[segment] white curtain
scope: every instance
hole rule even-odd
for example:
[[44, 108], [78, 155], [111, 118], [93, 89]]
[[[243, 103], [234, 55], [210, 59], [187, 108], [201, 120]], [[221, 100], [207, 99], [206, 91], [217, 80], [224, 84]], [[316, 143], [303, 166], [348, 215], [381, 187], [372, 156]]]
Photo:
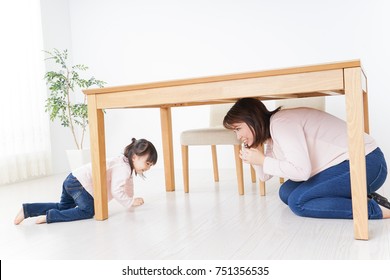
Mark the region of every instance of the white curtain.
[[49, 121], [44, 109], [44, 102], [47, 95], [45, 83], [43, 79], [44, 73], [44, 60], [40, 5], [40, 0], [0, 0], [0, 34], [1, 38], [0, 49], [0, 185], [44, 175], [50, 173], [50, 144]]

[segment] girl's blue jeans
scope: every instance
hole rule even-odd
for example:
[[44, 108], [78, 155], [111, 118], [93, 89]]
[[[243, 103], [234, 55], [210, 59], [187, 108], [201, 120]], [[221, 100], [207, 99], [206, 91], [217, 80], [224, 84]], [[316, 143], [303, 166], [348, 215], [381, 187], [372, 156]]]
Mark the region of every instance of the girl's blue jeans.
[[42, 215], [46, 215], [46, 219], [47, 223], [64, 222], [93, 218], [94, 214], [94, 199], [84, 188], [78, 180], [71, 174], [69, 174], [63, 183], [62, 193], [61, 198], [59, 203], [33, 203], [23, 204], [24, 217], [27, 218]]
[[[349, 161], [347, 160], [337, 165], [329, 168], [315, 175], [306, 181], [298, 182], [287, 180], [281, 187], [279, 191], [279, 195], [282, 201], [297, 215], [306, 217], [323, 218], [353, 219], [352, 208], [351, 190]], [[366, 156], [367, 192], [371, 193], [376, 191], [382, 186], [386, 179], [387, 175], [387, 165], [383, 154], [379, 147]], [[383, 216], [379, 205], [372, 199], [368, 201], [368, 219], [381, 219]]]

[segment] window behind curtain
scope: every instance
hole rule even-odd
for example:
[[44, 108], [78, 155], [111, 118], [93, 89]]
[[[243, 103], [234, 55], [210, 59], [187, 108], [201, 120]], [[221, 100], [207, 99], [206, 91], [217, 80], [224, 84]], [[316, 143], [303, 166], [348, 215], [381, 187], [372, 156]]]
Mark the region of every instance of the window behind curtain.
[[0, 1], [0, 36], [2, 37], [0, 45], [0, 185], [49, 174], [50, 170], [50, 142], [48, 117], [44, 109], [44, 102], [47, 94], [44, 79], [44, 59], [40, 7], [40, 0], [10, 0], [8, 1]]

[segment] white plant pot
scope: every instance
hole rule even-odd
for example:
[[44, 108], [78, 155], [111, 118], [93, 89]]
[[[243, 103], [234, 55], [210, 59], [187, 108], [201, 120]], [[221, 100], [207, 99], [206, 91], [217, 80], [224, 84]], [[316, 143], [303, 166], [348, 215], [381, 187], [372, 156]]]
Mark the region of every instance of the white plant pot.
[[91, 160], [91, 153], [89, 149], [83, 149], [81, 150], [75, 149], [73, 150], [66, 150], [69, 164], [71, 171], [77, 168], [90, 162]]

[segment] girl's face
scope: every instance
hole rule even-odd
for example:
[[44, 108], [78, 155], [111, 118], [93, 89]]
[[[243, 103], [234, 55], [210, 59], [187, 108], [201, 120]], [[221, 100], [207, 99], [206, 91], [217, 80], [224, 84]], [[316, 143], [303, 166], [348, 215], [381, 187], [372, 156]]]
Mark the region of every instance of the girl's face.
[[146, 171], [150, 169], [153, 165], [152, 163], [147, 161], [148, 155], [139, 156], [137, 155], [133, 155], [133, 157], [132, 157], [134, 169], [136, 173], [141, 175]]
[[253, 134], [249, 126], [244, 122], [239, 122], [241, 123], [236, 123], [232, 125], [233, 129], [233, 130], [236, 134], [238, 140], [239, 140], [246, 146], [251, 146], [253, 143]]

